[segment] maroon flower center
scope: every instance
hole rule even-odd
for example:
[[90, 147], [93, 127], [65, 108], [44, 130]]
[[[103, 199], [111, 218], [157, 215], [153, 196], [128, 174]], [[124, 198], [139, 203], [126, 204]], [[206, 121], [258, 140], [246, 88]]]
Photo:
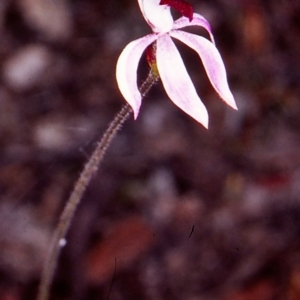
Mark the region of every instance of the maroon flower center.
[[189, 18], [190, 21], [192, 21], [194, 11], [192, 6], [188, 3], [182, 0], [161, 0], [159, 4], [162, 5], [168, 5], [176, 10], [182, 15], [188, 18]]

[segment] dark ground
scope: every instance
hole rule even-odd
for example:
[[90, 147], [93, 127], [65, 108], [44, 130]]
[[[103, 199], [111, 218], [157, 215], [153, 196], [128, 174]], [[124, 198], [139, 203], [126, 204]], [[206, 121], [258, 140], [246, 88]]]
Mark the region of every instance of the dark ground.
[[[129, 120], [111, 146], [97, 175], [91, 183], [78, 210], [61, 257], [50, 299], [81, 299], [230, 300], [296, 300], [300, 299], [300, 71], [300, 4], [298, 0], [257, 1], [193, 0], [195, 11], [202, 14], [211, 22], [217, 45], [225, 62], [231, 87], [239, 108], [237, 113], [221, 102], [209, 83], [198, 57], [184, 46], [179, 46], [199, 94], [209, 109], [210, 129], [206, 130], [174, 106], [158, 83], [145, 100], [137, 121]], [[0, 167], [0, 300], [27, 300], [35, 298], [42, 265], [53, 228], [84, 162], [109, 122], [124, 102], [117, 88], [114, 71], [118, 55], [127, 43], [150, 32], [140, 13], [136, 1], [124, 0], [106, 1], [92, 0], [55, 1], [51, 0], [1, 0], [0, 7]], [[147, 70], [141, 66], [141, 80]]]

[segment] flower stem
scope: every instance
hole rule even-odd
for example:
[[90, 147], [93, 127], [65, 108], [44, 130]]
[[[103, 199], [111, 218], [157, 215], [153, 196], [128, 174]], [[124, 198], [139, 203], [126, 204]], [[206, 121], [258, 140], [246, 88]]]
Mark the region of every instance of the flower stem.
[[[107, 149], [114, 138], [132, 112], [132, 110], [129, 104], [125, 104], [114, 118], [98, 143], [94, 151], [86, 163], [73, 189], [60, 217], [59, 222], [54, 232], [43, 269], [37, 297], [37, 300], [47, 300], [49, 297], [49, 292], [58, 260], [63, 241], [67, 233], [73, 219], [76, 210], [80, 202], [87, 187], [93, 176], [97, 171]], [[141, 86], [140, 88], [140, 92], [143, 98], [147, 94], [150, 89], [158, 80], [158, 76], [150, 70], [148, 76]]]

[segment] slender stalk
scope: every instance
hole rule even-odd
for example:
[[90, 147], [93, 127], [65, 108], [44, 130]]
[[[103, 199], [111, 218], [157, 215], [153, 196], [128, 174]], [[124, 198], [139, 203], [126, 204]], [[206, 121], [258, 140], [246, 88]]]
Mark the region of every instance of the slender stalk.
[[[69, 198], [60, 217], [59, 222], [54, 232], [42, 273], [41, 280], [37, 297], [37, 300], [47, 300], [49, 297], [49, 292], [60, 253], [62, 243], [67, 233], [73, 219], [76, 210], [80, 202], [87, 187], [93, 176], [97, 171], [107, 149], [119, 130], [132, 112], [131, 107], [127, 104], [125, 104], [110, 124], [97, 145], [94, 151], [86, 163], [81, 174], [76, 182]], [[157, 73], [150, 71], [146, 79], [139, 89], [143, 98], [158, 79]]]

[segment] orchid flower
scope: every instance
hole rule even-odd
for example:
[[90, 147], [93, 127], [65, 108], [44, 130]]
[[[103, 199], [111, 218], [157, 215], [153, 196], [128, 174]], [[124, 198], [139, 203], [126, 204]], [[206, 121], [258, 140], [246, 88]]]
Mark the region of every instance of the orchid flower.
[[[203, 64], [209, 79], [215, 90], [226, 103], [233, 108], [237, 109], [235, 101], [228, 85], [226, 71], [221, 56], [215, 45], [210, 25], [206, 19], [201, 15], [193, 12], [193, 8], [189, 4], [182, 0], [138, 0], [141, 11], [146, 21], [154, 32], [131, 42], [124, 48], [118, 60], [116, 70], [117, 83], [123, 96], [133, 110], [134, 118], [138, 116], [142, 100], [142, 96], [137, 85], [137, 70], [140, 59], [144, 51], [152, 44], [156, 41], [156, 51], [155, 55], [157, 71], [167, 94], [174, 104], [207, 128], [208, 126], [208, 114], [206, 109], [199, 97], [184, 64], [180, 54], [172, 40], [173, 37], [197, 52]], [[180, 30], [180, 29], [189, 26], [200, 26], [208, 31], [211, 41], [203, 37]], [[174, 21], [170, 9], [172, 7], [179, 11], [183, 15], [178, 20]]]

